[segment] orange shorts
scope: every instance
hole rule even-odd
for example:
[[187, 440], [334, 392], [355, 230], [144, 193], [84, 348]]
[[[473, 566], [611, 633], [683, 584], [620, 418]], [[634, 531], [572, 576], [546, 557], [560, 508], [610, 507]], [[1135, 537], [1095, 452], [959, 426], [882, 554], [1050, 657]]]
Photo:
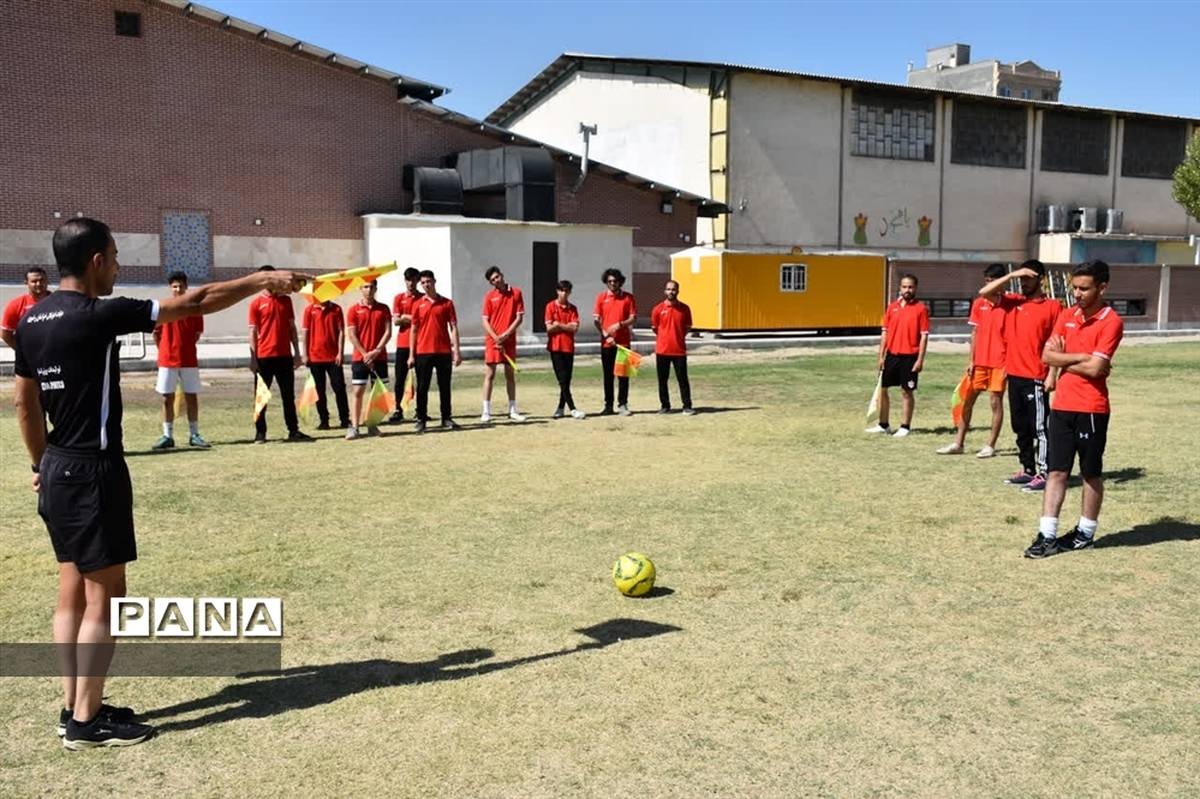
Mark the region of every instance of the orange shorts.
[[996, 367], [974, 366], [972, 372], [971, 390], [978, 392], [1004, 392], [1006, 383], [1006, 376], [1003, 368]]

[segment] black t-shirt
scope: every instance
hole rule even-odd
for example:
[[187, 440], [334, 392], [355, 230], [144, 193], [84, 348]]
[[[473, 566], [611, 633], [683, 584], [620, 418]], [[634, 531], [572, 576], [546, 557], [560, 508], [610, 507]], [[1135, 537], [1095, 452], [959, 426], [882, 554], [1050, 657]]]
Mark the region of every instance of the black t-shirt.
[[122, 403], [119, 385], [119, 345], [114, 338], [132, 332], [152, 332], [158, 313], [158, 302], [125, 298], [95, 299], [73, 291], [58, 290], [43, 300], [21, 319], [17, 327], [14, 370], [16, 375], [39, 381], [41, 406], [48, 415], [52, 427], [47, 442], [53, 446], [122, 452]]

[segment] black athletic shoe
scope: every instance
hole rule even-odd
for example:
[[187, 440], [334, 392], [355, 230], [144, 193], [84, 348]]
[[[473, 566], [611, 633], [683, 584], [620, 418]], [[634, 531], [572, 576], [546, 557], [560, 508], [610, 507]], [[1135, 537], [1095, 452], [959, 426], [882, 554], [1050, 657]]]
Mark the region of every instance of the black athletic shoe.
[[291, 442], [310, 442], [314, 440], [312, 437], [298, 430], [288, 433], [286, 441]]
[[667, 414], [671, 412], [671, 408], [666, 406], [660, 408], [657, 412], [659, 414]]
[[462, 427], [451, 419], [443, 419], [440, 424], [440, 428], [444, 430], [460, 430]]
[[1094, 547], [1094, 541], [1092, 537], [1086, 537], [1082, 535], [1077, 527], [1065, 536], [1057, 538], [1059, 550], [1063, 552], [1077, 551]]
[[615, 414], [613, 407], [605, 405], [603, 409], [599, 415], [602, 416], [610, 416]]
[[266, 444], [266, 439], [265, 434], [256, 434], [253, 441], [254, 444]]
[[1059, 553], [1061, 551], [1058, 539], [1048, 539], [1044, 537], [1039, 533], [1032, 543], [1024, 552], [1025, 558], [1039, 559], [1049, 557]]
[[[135, 719], [136, 713], [132, 708], [111, 706], [107, 704], [102, 704], [99, 713], [108, 717], [120, 723], [129, 723]], [[60, 712], [57, 728], [57, 734], [60, 738], [65, 736], [68, 722], [72, 719], [72, 711], [64, 708]]]
[[415, 424], [414, 431], [415, 433], [420, 434], [424, 433], [426, 430], [426, 422], [423, 420], [417, 420]]
[[386, 424], [398, 424], [404, 421], [403, 410], [397, 409], [390, 414], [386, 420]]
[[327, 430], [331, 429], [328, 419], [319, 423], [316, 428], [318, 430]]
[[133, 745], [144, 741], [153, 736], [154, 728], [148, 725], [131, 722], [118, 722], [102, 711], [88, 724], [80, 724], [72, 718], [68, 722], [63, 741], [64, 748], [74, 751], [94, 748]]

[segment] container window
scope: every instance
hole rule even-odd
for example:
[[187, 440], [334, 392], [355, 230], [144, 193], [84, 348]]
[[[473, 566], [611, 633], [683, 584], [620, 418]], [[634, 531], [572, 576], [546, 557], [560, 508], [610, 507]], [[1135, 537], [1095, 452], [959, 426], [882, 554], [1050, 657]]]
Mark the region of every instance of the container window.
[[806, 274], [806, 264], [783, 264], [780, 268], [780, 290], [783, 292], [805, 292], [807, 287]]

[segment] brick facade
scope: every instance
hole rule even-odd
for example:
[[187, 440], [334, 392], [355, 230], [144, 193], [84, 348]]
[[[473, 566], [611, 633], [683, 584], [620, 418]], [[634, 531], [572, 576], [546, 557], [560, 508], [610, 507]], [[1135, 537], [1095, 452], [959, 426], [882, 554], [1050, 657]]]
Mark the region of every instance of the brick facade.
[[[401, 187], [405, 164], [437, 166], [451, 152], [502, 145], [500, 138], [447, 122], [398, 101], [392, 83], [292, 52], [283, 46], [148, 2], [97, 0], [6, 0], [0, 4], [0, 71], [5, 77], [4, 113], [0, 115], [0, 229], [50, 229], [78, 212], [101, 219], [121, 233], [160, 233], [163, 208], [208, 211], [213, 235], [361, 240], [361, 212], [410, 212], [412, 195]], [[559, 164], [557, 195], [559, 221], [635, 225], [634, 246], [677, 246], [695, 226], [695, 207], [679, 202], [670, 216], [659, 212], [660, 194], [604, 175], [591, 175], [578, 195], [570, 193], [579, 167]], [[114, 34], [114, 11], [136, 11], [143, 17], [139, 39]], [[21, 279], [21, 264], [0, 265], [0, 280]]]

